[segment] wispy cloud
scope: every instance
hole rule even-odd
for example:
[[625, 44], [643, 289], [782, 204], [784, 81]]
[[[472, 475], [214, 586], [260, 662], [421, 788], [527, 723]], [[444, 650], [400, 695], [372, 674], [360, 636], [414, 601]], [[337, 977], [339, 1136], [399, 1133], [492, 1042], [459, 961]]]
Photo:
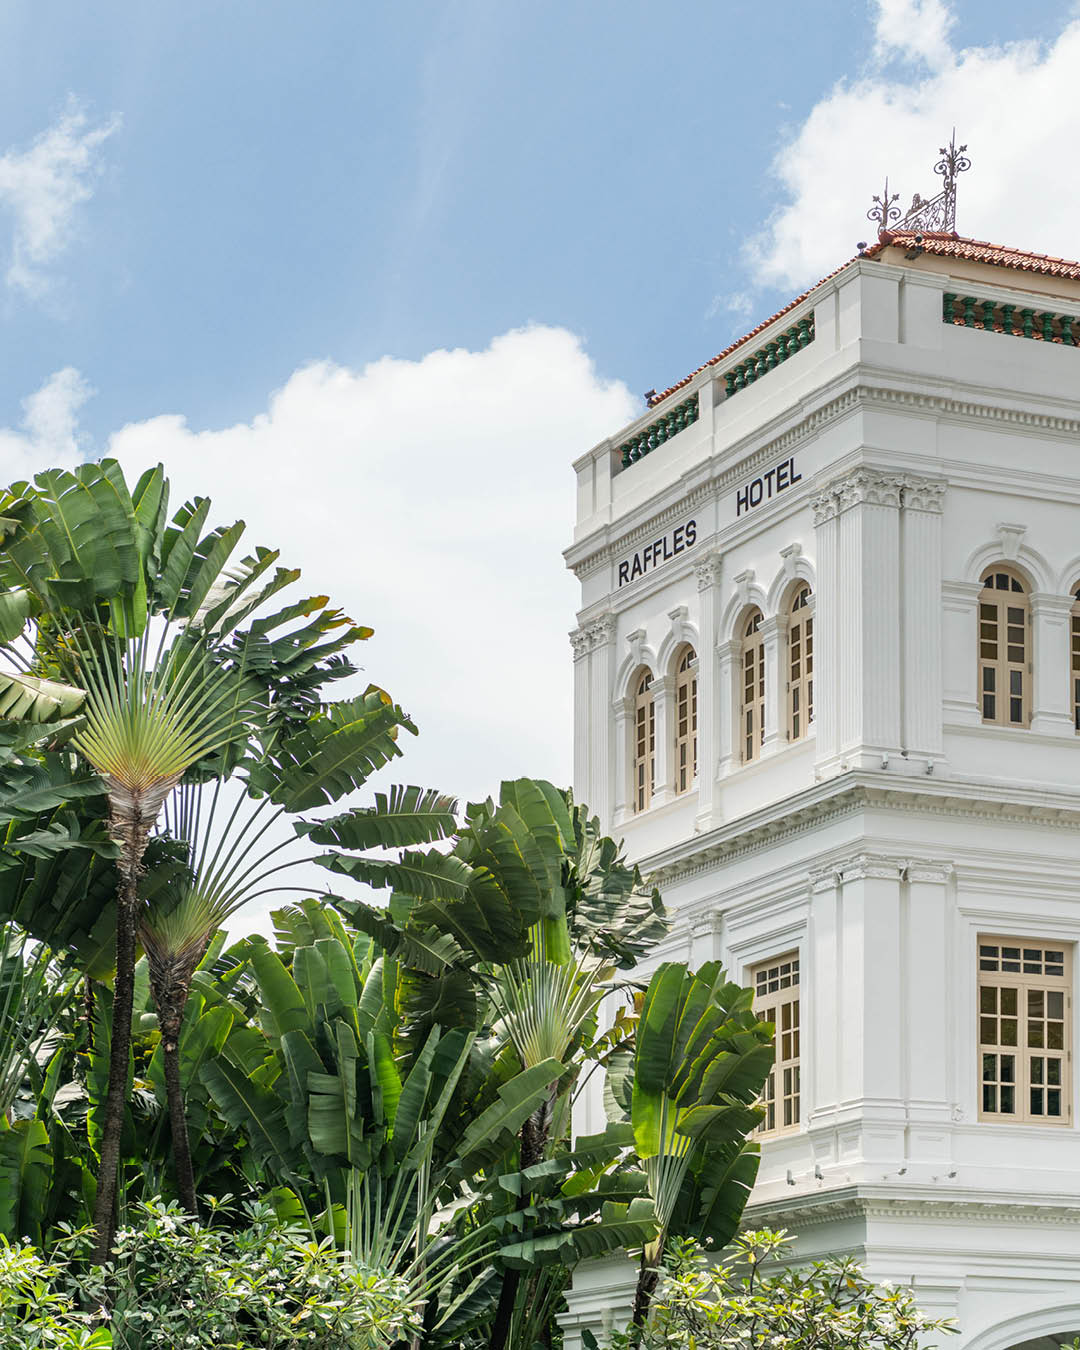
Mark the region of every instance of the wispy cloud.
[[0, 462], [4, 467], [5, 483], [28, 477], [48, 466], [73, 466], [83, 457], [84, 441], [78, 430], [78, 412], [94, 391], [74, 367], [67, 367], [52, 374], [41, 388], [22, 401], [23, 415], [19, 430], [0, 428]]
[[72, 96], [60, 118], [23, 150], [10, 150], [0, 158], [0, 205], [11, 219], [11, 242], [5, 280], [11, 289], [36, 298], [49, 289], [48, 269], [69, 245], [76, 227], [78, 208], [91, 198], [103, 166], [103, 146], [121, 124], [117, 116], [95, 127], [78, 101]]

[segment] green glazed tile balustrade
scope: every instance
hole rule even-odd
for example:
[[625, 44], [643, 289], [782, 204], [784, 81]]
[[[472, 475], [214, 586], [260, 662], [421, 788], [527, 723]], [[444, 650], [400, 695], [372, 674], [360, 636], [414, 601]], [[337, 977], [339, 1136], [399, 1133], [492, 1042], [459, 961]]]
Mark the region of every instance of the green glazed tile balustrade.
[[943, 323], [1073, 347], [1080, 346], [1080, 316], [1044, 311], [948, 292], [943, 295]]
[[[811, 343], [815, 338], [814, 317], [812, 312], [725, 373], [725, 398], [730, 397], [762, 377]], [[680, 431], [698, 420], [699, 412], [698, 398], [696, 394], [671, 410], [618, 448], [619, 466], [625, 468], [641, 459]]]
[[698, 420], [699, 414], [698, 394], [694, 394], [662, 416], [642, 431], [619, 447], [620, 465], [624, 468], [639, 460], [678, 433]]
[[725, 373], [725, 396], [730, 397], [756, 381], [811, 343], [815, 336], [814, 317], [811, 313]]

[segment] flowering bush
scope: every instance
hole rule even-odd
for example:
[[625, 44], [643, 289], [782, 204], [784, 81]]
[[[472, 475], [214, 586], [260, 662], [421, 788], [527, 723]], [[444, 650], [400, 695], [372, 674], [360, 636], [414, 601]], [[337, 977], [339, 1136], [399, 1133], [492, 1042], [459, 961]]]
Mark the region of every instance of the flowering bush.
[[667, 1251], [665, 1275], [643, 1335], [616, 1333], [608, 1343], [613, 1350], [639, 1345], [644, 1350], [709, 1350], [736, 1346], [743, 1350], [852, 1350], [915, 1350], [926, 1334], [956, 1332], [950, 1321], [931, 1319], [919, 1311], [909, 1290], [870, 1283], [852, 1258], [823, 1260], [809, 1266], [765, 1272], [765, 1263], [781, 1254], [789, 1239], [785, 1233], [764, 1230], [742, 1235], [735, 1242], [731, 1261], [714, 1264], [691, 1239], [672, 1243]]
[[71, 1295], [55, 1287], [66, 1272], [62, 1266], [46, 1260], [29, 1244], [11, 1244], [0, 1235], [0, 1346], [19, 1346], [26, 1350], [98, 1350], [113, 1346], [111, 1334], [103, 1327], [99, 1315], [79, 1312]]
[[[317, 1346], [319, 1350], [382, 1350], [412, 1333], [417, 1312], [405, 1281], [383, 1273], [358, 1269], [327, 1238], [318, 1243], [297, 1227], [282, 1227], [268, 1206], [251, 1209], [244, 1228], [203, 1226], [172, 1205], [151, 1204], [138, 1206], [138, 1223], [118, 1231], [111, 1266], [89, 1267], [86, 1260], [92, 1234], [87, 1230], [67, 1233], [46, 1263], [31, 1248], [9, 1249], [9, 1264], [0, 1267], [0, 1333], [18, 1328], [18, 1336], [0, 1337], [0, 1344], [59, 1350], [293, 1350]], [[74, 1311], [79, 1305], [99, 1310], [91, 1315]]]

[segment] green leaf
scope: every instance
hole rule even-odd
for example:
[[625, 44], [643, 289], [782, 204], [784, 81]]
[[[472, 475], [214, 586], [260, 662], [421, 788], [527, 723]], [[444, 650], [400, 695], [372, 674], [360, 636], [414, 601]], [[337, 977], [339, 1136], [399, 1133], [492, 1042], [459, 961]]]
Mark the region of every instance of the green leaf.
[[325, 821], [299, 826], [316, 843], [351, 850], [408, 846], [435, 842], [452, 836], [456, 828], [456, 799], [432, 789], [394, 785], [387, 794], [375, 793], [375, 806], [358, 808]]
[[42, 1238], [41, 1228], [45, 1214], [52, 1169], [48, 1132], [44, 1123], [38, 1119], [16, 1121], [11, 1127], [0, 1126], [0, 1234], [13, 1242], [26, 1236], [39, 1245]]
[[549, 1059], [523, 1071], [499, 1088], [498, 1100], [470, 1122], [459, 1145], [459, 1165], [463, 1171], [485, 1165], [503, 1151], [529, 1115], [547, 1099], [551, 1090], [566, 1068], [558, 1061]]

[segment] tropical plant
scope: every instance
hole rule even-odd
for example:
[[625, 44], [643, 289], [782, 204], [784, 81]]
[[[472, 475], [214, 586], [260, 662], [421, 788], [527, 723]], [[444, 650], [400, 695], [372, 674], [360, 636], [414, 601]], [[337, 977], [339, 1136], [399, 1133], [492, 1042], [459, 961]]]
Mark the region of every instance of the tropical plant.
[[99, 1260], [110, 1250], [126, 1092], [139, 900], [138, 883], [147, 841], [165, 797], [194, 766], [249, 738], [269, 709], [265, 654], [269, 633], [317, 610], [318, 618], [289, 634], [306, 650], [314, 633], [342, 629], [319, 649], [324, 656], [363, 635], [337, 612], [323, 609], [323, 596], [254, 620], [252, 616], [300, 573], [275, 566], [279, 554], [262, 548], [225, 570], [244, 530], [242, 522], [205, 531], [210, 502], [198, 498], [168, 519], [168, 486], [160, 466], [144, 474], [131, 493], [115, 460], [68, 470], [52, 470], [12, 487], [0, 501], [6, 536], [0, 560], [0, 641], [13, 669], [0, 677], [0, 696], [7, 700], [8, 715], [59, 722], [106, 787], [109, 831], [119, 845], [113, 1035], [95, 1211]]
[[[665, 1256], [667, 1272], [641, 1340], [637, 1339], [640, 1327], [612, 1335], [607, 1344], [613, 1350], [640, 1344], [647, 1350], [719, 1350], [734, 1346], [762, 1350], [781, 1345], [789, 1350], [916, 1350], [929, 1334], [950, 1334], [959, 1330], [950, 1319], [934, 1319], [920, 1312], [909, 1289], [870, 1283], [854, 1259], [839, 1257], [791, 1268], [785, 1249], [792, 1241], [786, 1233], [763, 1230], [741, 1234], [734, 1242], [730, 1257], [717, 1263], [692, 1238], [671, 1243]], [[597, 1350], [596, 1338], [587, 1331], [584, 1338], [588, 1350]]]
[[[149, 902], [140, 914], [139, 936], [148, 959], [150, 980], [159, 1019], [179, 1200], [194, 1214], [196, 1201], [180, 1069], [181, 1028], [192, 977], [213, 936], [241, 906], [269, 892], [283, 894], [282, 874], [311, 862], [310, 825], [295, 812], [323, 806], [362, 786], [370, 775], [401, 753], [397, 741], [399, 730], [416, 728], [382, 691], [372, 688], [359, 698], [326, 705], [302, 719], [274, 716], [229, 777], [227, 766], [211, 783], [183, 782], [165, 802], [161, 859], [149, 871], [143, 890]], [[453, 799], [411, 786], [378, 795], [374, 806], [362, 810], [372, 844], [441, 839], [455, 827]], [[231, 780], [235, 800], [230, 805], [222, 791]], [[282, 822], [289, 826], [281, 839]]]

